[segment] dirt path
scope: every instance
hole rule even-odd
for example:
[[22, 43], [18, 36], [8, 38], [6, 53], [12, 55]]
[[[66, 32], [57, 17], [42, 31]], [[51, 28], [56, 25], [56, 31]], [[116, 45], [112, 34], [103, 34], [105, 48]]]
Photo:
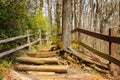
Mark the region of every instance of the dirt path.
[[[115, 79], [108, 74], [106, 74], [100, 73], [89, 67], [84, 66], [84, 67], [80, 65], [73, 64], [69, 64], [69, 65], [65, 63], [63, 64], [59, 63], [57, 64], [58, 66], [61, 65], [66, 65], [68, 66], [67, 71], [67, 73], [60, 73], [50, 72], [36, 71], [32, 71], [28, 70], [24, 71], [18, 71], [14, 69], [18, 64], [22, 64], [20, 63], [19, 63], [16, 65], [17, 64], [13, 65], [15, 67], [8, 69], [6, 69], [4, 73], [6, 75], [4, 79], [2, 80], [120, 80], [120, 79], [115, 78], [117, 79]], [[38, 53], [40, 56], [41, 54], [42, 53], [46, 54], [46, 52], [48, 52], [47, 54], [50, 53], [51, 54], [47, 48], [45, 48], [43, 49], [39, 52], [39, 50], [37, 53], [33, 54], [31, 54], [33, 58], [33, 55], [34, 55], [34, 58], [36, 54], [37, 54], [38, 57]], [[64, 62], [65, 62], [64, 59], [61, 58], [57, 55], [51, 57], [59, 58], [59, 61]], [[50, 64], [41, 64], [44, 65], [52, 65]], [[35, 64], [30, 64], [33, 65]], [[34, 53], [34, 52], [31, 52], [33, 53]], [[47, 56], [48, 58], [48, 55]]]
[[81, 69], [76, 67], [70, 66], [68, 70], [68, 73], [66, 74], [61, 74], [55, 73], [51, 74], [47, 73], [49, 74], [41, 72], [35, 72], [33, 71], [32, 73], [32, 71], [28, 73], [24, 72], [20, 72], [10, 69], [9, 72], [10, 70], [9, 74], [7, 74], [6, 78], [2, 79], [5, 80], [115, 80], [113, 78], [108, 76], [109, 77], [106, 77], [107, 75], [105, 77], [101, 76], [101, 74], [91, 69]]

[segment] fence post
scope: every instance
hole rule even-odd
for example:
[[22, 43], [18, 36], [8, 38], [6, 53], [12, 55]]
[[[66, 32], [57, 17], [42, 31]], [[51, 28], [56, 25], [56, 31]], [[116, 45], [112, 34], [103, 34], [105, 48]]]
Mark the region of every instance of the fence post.
[[[27, 37], [27, 42], [29, 45], [28, 49], [31, 50], [30, 40], [30, 36]], [[29, 31], [27, 29], [27, 35], [29, 35]]]
[[[109, 42], [109, 55], [113, 56], [114, 57], [115, 56], [114, 47], [114, 43], [110, 42]], [[117, 76], [115, 69], [115, 65], [113, 63], [109, 62], [109, 65], [111, 74], [115, 76], [116, 74]], [[114, 36], [115, 30], [114, 32], [114, 28], [110, 28], [109, 30], [109, 34], [110, 36]]]
[[[78, 30], [78, 41], [82, 41], [81, 40], [80, 36], [81, 38], [80, 33]], [[79, 44], [78, 45], [78, 51], [81, 51], [81, 48]], [[80, 28], [80, 23], [78, 23], [78, 28]]]
[[41, 30], [39, 30], [39, 37], [40, 41], [39, 44], [42, 45], [42, 37]]

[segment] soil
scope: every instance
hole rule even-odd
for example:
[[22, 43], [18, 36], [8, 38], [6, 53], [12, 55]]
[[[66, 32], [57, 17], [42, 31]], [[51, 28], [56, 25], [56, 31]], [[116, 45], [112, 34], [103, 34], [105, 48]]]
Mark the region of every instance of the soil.
[[69, 65], [68, 73], [62, 74], [54, 73], [56, 74], [48, 74], [50, 73], [46, 74], [46, 73], [44, 74], [43, 72], [39, 72], [41, 74], [38, 74], [38, 72], [31, 72], [32, 73], [24, 72], [19, 72], [15, 70], [12, 68], [8, 68], [4, 70], [5, 78], [1, 80], [120, 80], [120, 78], [119, 78], [120, 76], [117, 77], [113, 77], [109, 74], [106, 74], [100, 73], [91, 68], [82, 68], [76, 67]]
[[[67, 73], [61, 73], [60, 75], [60, 73], [40, 72], [30, 71], [32, 72], [28, 71], [30, 72], [20, 71], [15, 70], [15, 68], [14, 67], [18, 64], [20, 64], [18, 63], [16, 64], [14, 64], [10, 67], [12, 68], [6, 68], [3, 72], [3, 74], [6, 76], [1, 80], [120, 80], [120, 75], [116, 76], [113, 77], [110, 73], [101, 73], [97, 71], [96, 70], [91, 68], [91, 67], [84, 66], [83, 64], [73, 64], [75, 63], [67, 64], [65, 63], [65, 65], [68, 65], [69, 67], [67, 71]], [[61, 58], [61, 61], [65, 62], [63, 58], [62, 60]], [[64, 64], [60, 64], [60, 65], [64, 65]]]

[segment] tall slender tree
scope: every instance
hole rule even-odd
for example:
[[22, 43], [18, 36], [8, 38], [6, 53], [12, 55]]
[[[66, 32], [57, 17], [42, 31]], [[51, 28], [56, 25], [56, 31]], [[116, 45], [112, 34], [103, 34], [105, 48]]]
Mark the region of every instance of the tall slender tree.
[[39, 9], [39, 13], [42, 17], [43, 7], [43, 0], [40, 0], [40, 5]]
[[96, 32], [98, 28], [98, 8], [99, 10], [98, 0], [96, 0], [95, 6], [95, 10], [96, 9], [94, 14], [95, 18], [94, 19], [94, 23], [93, 28], [94, 26], [94, 31]]
[[[62, 4], [61, 0], [57, 0], [56, 9], [56, 17], [57, 29], [57, 34], [58, 34], [62, 33], [59, 31], [61, 30], [60, 25], [60, 21], [61, 9], [61, 2]], [[59, 35], [58, 38], [57, 36], [58, 40], [60, 39]]]
[[63, 0], [63, 4], [62, 15], [62, 32], [63, 30], [62, 34], [63, 48], [65, 49], [71, 45], [71, 34], [70, 36], [71, 32], [71, 2], [73, 1], [69, 0]]
[[84, 5], [83, 0], [80, 0], [79, 3], [79, 27], [81, 27], [81, 19], [82, 15], [83, 5]]
[[78, 0], [74, 0], [74, 5], [75, 9], [74, 7], [75, 11], [75, 28], [79, 27], [78, 26]]
[[48, 7], [48, 11], [49, 23], [50, 29], [50, 33], [51, 35], [52, 27], [52, 0], [47, 0]]

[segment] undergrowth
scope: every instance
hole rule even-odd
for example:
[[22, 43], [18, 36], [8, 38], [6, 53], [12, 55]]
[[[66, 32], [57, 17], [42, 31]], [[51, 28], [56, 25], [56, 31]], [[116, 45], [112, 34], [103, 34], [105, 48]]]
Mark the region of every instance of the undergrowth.
[[18, 60], [15, 59], [17, 58], [15, 57], [20, 55], [19, 51], [18, 53], [15, 53], [7, 55], [4, 57], [0, 58], [0, 80], [2, 80], [5, 76], [4, 72], [5, 70], [6, 69], [12, 67], [10, 66]]
[[2, 59], [4, 60], [0, 59], [0, 80], [4, 78], [5, 76], [3, 73], [5, 69], [10, 67], [12, 63], [11, 61], [6, 60]]

